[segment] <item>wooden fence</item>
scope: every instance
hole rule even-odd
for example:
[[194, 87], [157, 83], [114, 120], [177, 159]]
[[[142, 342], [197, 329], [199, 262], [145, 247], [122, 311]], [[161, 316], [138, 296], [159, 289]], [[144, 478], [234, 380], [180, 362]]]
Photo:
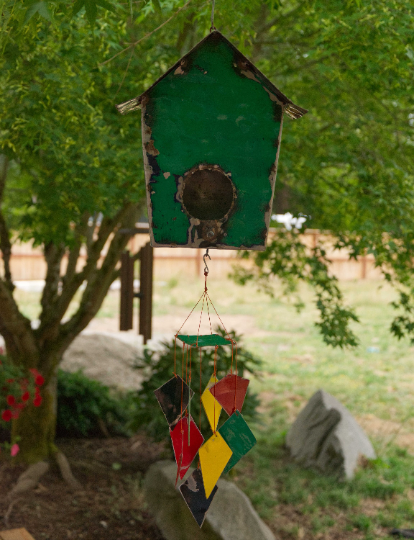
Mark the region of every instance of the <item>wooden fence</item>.
[[[315, 246], [319, 240], [323, 241], [329, 258], [331, 262], [331, 271], [339, 280], [376, 279], [381, 279], [381, 272], [375, 268], [373, 255], [361, 257], [356, 261], [348, 259], [348, 253], [344, 250], [337, 251], [332, 248], [332, 239], [316, 230], [306, 230], [301, 236], [303, 242], [310, 246]], [[202, 257], [206, 250], [182, 248], [156, 248], [154, 252], [154, 279], [159, 280], [166, 280], [176, 276], [186, 276], [191, 277], [202, 276], [204, 267]], [[14, 244], [11, 259], [11, 272], [14, 280], [44, 280], [46, 272], [46, 265], [40, 248], [33, 248], [31, 244]], [[251, 264], [247, 261], [236, 261], [237, 252], [232, 250], [210, 250], [211, 260], [209, 267], [215, 278], [226, 278], [235, 263], [246, 265]], [[135, 254], [149, 240], [149, 235], [139, 234], [130, 240], [128, 248]], [[80, 268], [86, 259], [86, 252], [82, 252], [79, 264]], [[66, 265], [65, 259], [62, 265]]]

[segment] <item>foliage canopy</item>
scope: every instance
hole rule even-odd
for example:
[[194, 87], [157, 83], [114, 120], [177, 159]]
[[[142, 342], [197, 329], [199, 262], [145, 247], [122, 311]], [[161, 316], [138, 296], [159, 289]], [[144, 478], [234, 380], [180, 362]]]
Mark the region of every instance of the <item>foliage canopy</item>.
[[[114, 105], [140, 94], [205, 35], [210, 26], [211, 2], [203, 0], [128, 0], [79, 0], [69, 3], [59, 0], [28, 1], [0, 0], [1, 23], [0, 40], [0, 243], [4, 264], [4, 276], [0, 281], [0, 329], [12, 361], [43, 371], [48, 384], [65, 349], [97, 312], [110, 285], [117, 275], [116, 264], [129, 238], [118, 231], [135, 223], [144, 193], [138, 115], [118, 116]], [[414, 335], [414, 288], [412, 267], [413, 225], [414, 34], [412, 30], [413, 8], [411, 0], [329, 0], [238, 0], [217, 0], [214, 24], [290, 98], [310, 112], [298, 122], [285, 121], [275, 204], [311, 216], [306, 225], [333, 232], [339, 247], [349, 247], [352, 257], [371, 251], [388, 279], [401, 289], [401, 301], [395, 304], [400, 311], [390, 327], [397, 336]], [[258, 260], [257, 273], [261, 279], [298, 270], [297, 277], [315, 284], [317, 304], [321, 312], [320, 327], [327, 342], [342, 346], [356, 344], [348, 325], [356, 315], [344, 305], [337, 283], [329, 278], [321, 245], [312, 255], [304, 252], [294, 235], [273, 243]], [[33, 330], [14, 300], [10, 260], [12, 234], [43, 246], [48, 267], [39, 328]], [[63, 319], [73, 298], [85, 281], [79, 308], [69, 320]], [[83, 249], [86, 253], [86, 265], [77, 264]], [[99, 255], [109, 243], [103, 263]], [[340, 340], [332, 339], [340, 326]], [[293, 249], [285, 249], [289, 239]]]

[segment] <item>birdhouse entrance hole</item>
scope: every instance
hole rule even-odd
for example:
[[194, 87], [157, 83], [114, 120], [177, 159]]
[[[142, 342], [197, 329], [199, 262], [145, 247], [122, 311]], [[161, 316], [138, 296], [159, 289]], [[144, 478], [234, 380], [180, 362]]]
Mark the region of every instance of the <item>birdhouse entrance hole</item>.
[[201, 169], [197, 168], [194, 172], [190, 172], [184, 178], [183, 194], [182, 196], [183, 206], [190, 216], [205, 221], [220, 220], [224, 219], [231, 209], [234, 203], [235, 193], [233, 183], [225, 173], [215, 168], [209, 168]]

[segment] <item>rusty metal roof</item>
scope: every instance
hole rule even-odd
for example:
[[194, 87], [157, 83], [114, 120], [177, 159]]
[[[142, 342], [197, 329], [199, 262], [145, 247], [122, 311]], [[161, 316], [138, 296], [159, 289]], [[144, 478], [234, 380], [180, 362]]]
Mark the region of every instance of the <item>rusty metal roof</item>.
[[271, 94], [283, 105], [283, 109], [290, 118], [294, 119], [298, 119], [309, 111], [295, 104], [288, 98], [259, 70], [228, 40], [219, 31], [215, 30], [208, 35], [202, 40], [198, 44], [179, 60], [144, 92], [139, 96], [123, 103], [116, 105], [119, 112], [123, 114], [139, 109], [142, 101], [145, 96], [150, 94], [152, 89], [171, 72], [181, 68], [181, 66], [185, 66], [187, 58], [190, 58], [193, 52], [197, 50], [210, 40], [223, 41], [233, 50], [238, 66], [242, 66], [243, 71], [249, 78], [253, 77]]

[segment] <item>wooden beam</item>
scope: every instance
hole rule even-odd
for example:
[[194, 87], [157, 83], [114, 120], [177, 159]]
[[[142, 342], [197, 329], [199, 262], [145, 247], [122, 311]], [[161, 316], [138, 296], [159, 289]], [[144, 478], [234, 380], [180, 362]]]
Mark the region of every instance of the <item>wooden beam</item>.
[[139, 318], [139, 334], [143, 335], [144, 345], [152, 336], [152, 308], [153, 286], [153, 249], [149, 243], [141, 248], [140, 267], [140, 295]]
[[134, 287], [134, 259], [130, 256], [130, 252], [127, 251], [121, 254], [121, 269], [120, 276], [121, 280], [120, 299], [120, 331], [127, 331], [133, 328], [133, 309]]
[[16, 529], [5, 531], [0, 531], [0, 540], [35, 540], [31, 534], [24, 528], [20, 528], [22, 529]]

